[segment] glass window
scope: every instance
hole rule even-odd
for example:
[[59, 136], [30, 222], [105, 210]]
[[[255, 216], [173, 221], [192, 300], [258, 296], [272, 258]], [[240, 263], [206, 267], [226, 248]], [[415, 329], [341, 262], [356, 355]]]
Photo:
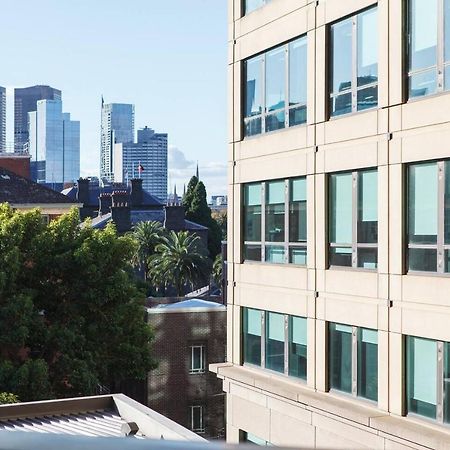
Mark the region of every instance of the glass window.
[[262, 324], [261, 311], [247, 308], [243, 308], [243, 360], [248, 363], [260, 366], [261, 364], [261, 346]]
[[205, 432], [204, 421], [204, 413], [203, 406], [197, 405], [193, 405], [195, 406], [190, 406], [190, 414], [191, 430], [197, 432], [197, 433], [201, 433]]
[[306, 122], [307, 70], [307, 37], [303, 37], [291, 42], [275, 48], [259, 56], [246, 60], [244, 64], [246, 76], [245, 91], [246, 102], [244, 110], [244, 120], [245, 136], [250, 136], [264, 132], [268, 132], [304, 123]]
[[256, 9], [257, 9], [270, 2], [272, 0], [245, 0], [244, 2], [245, 6], [244, 9], [244, 13], [247, 14], [251, 12]]
[[[261, 183], [248, 184], [244, 186], [244, 206], [243, 210], [244, 234], [244, 260], [253, 260], [274, 263], [290, 263], [302, 265], [306, 265], [307, 248], [307, 224], [306, 211], [307, 207], [306, 188], [306, 177], [287, 180], [280, 180]], [[286, 215], [287, 205], [289, 209]], [[263, 196], [264, 202], [260, 201]]]
[[190, 347], [191, 353], [191, 360], [190, 373], [205, 373], [205, 345], [196, 345]]
[[377, 170], [364, 170], [364, 171], [330, 174], [329, 184], [329, 265], [356, 267], [371, 269], [377, 269], [378, 213], [378, 193]]
[[443, 412], [443, 419], [445, 423], [450, 423], [450, 343], [444, 343], [444, 360], [443, 364], [444, 366], [443, 381], [444, 385], [443, 390], [443, 401], [444, 405]]
[[247, 432], [243, 432], [243, 434], [242, 438], [239, 442], [244, 442], [248, 445], [267, 446], [271, 446], [271, 444], [267, 441], [253, 434]]
[[284, 373], [284, 345], [285, 339], [284, 334], [285, 326], [284, 322], [286, 317], [282, 314], [267, 312], [266, 315], [266, 357], [265, 361], [266, 368]]
[[331, 323], [329, 325], [329, 380], [330, 388], [335, 389], [374, 401], [378, 400], [378, 354], [377, 331], [370, 329], [353, 327], [346, 325]]
[[330, 375], [329, 379], [330, 383], [330, 388], [350, 393], [352, 392], [352, 327], [333, 323], [330, 323], [329, 328], [329, 367]]
[[367, 109], [377, 107], [378, 103], [378, 29], [377, 8], [374, 7], [330, 26], [330, 116], [336, 116]]
[[288, 356], [289, 360], [289, 375], [296, 377], [301, 378], [306, 380], [307, 372], [307, 319], [305, 318], [290, 316], [289, 319], [289, 352]]
[[407, 339], [407, 400], [408, 412], [419, 414], [431, 418], [436, 418], [437, 386], [437, 345], [436, 341], [408, 336]]

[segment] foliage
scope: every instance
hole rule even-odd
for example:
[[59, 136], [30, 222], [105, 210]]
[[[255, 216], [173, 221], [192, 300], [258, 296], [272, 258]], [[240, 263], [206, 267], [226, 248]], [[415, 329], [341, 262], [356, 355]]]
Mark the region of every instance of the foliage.
[[206, 189], [202, 181], [199, 181], [197, 177], [193, 176], [188, 184], [187, 190], [183, 198], [183, 205], [185, 208], [187, 219], [202, 225], [208, 227], [208, 246], [209, 254], [212, 259], [221, 251], [221, 246], [222, 234], [219, 226], [216, 221], [211, 218], [211, 210], [208, 206], [207, 201]]
[[224, 210], [214, 211], [212, 213], [212, 218], [216, 221], [219, 226], [221, 230], [222, 236], [222, 240], [227, 240], [227, 211], [225, 208]]
[[0, 392], [0, 405], [18, 403], [19, 401], [19, 399], [17, 395], [10, 393], [4, 392]]
[[212, 276], [215, 283], [220, 287], [223, 285], [221, 283], [222, 279], [223, 259], [221, 254], [218, 254], [215, 259], [213, 265]]
[[134, 229], [131, 235], [136, 241], [137, 245], [136, 251], [133, 257], [133, 263], [135, 267], [139, 267], [143, 271], [145, 280], [148, 272], [148, 259], [155, 251], [156, 244], [159, 244], [164, 233], [164, 229], [159, 221], [147, 221], [145, 222], [139, 222]]
[[211, 269], [209, 259], [205, 256], [206, 250], [202, 247], [200, 238], [185, 231], [176, 232], [172, 230], [168, 235], [162, 238], [162, 242], [156, 246], [156, 253], [149, 258], [149, 274], [154, 282], [162, 287], [173, 286], [176, 290], [177, 296], [182, 296], [186, 285], [190, 285], [192, 290], [201, 285], [207, 283]]
[[152, 332], [144, 321], [143, 303], [145, 299], [133, 283], [130, 262], [137, 249], [134, 240], [127, 236], [118, 237], [114, 225], [108, 225], [105, 230], [96, 230], [89, 226], [79, 226], [78, 211], [74, 210], [47, 225], [43, 223], [38, 210], [25, 213], [15, 212], [4, 203], [0, 208], [0, 251], [4, 257], [0, 258], [0, 378], [0, 391], [14, 392], [24, 401], [55, 397], [62, 397], [94, 394], [99, 384], [112, 386], [126, 379], [143, 379], [154, 365], [150, 351]]

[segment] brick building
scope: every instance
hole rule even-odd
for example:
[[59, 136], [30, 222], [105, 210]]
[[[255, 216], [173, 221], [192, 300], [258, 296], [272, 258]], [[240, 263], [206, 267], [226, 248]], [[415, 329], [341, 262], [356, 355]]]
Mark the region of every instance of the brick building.
[[0, 168], [6, 169], [22, 177], [26, 178], [30, 178], [30, 155], [21, 153], [14, 153], [0, 152]]
[[220, 381], [207, 369], [210, 362], [225, 361], [226, 335], [226, 307], [217, 303], [196, 299], [191, 299], [172, 304], [161, 305], [148, 309], [148, 323], [152, 325], [155, 333], [153, 352], [160, 365], [149, 374], [147, 386], [147, 405], [151, 408], [183, 426], [200, 434], [207, 439], [223, 439], [225, 423], [224, 404], [225, 399]]

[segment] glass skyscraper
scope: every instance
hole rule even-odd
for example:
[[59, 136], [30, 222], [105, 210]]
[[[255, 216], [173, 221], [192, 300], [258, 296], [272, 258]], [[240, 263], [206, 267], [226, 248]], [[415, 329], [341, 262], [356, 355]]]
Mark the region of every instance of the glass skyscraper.
[[62, 113], [62, 102], [58, 100], [39, 100], [37, 104], [37, 110], [29, 113], [29, 151], [31, 156], [32, 176], [35, 181], [58, 187], [66, 182], [76, 181], [80, 175], [80, 122], [71, 120], [70, 113]]
[[45, 85], [38, 85], [30, 87], [14, 89], [14, 147], [16, 151], [22, 151], [29, 140], [28, 127], [28, 113], [37, 110], [37, 101], [46, 99], [49, 100], [61, 100], [61, 91]]
[[119, 103], [104, 104], [102, 99], [101, 128], [101, 142], [100, 165], [100, 178], [110, 182], [114, 181], [114, 143], [130, 143], [134, 142], [134, 105], [130, 104], [117, 104]]
[[5, 88], [0, 86], [0, 152], [6, 150], [6, 90]]
[[[168, 137], [167, 133], [156, 133], [153, 129], [146, 127], [137, 131], [138, 143], [116, 143], [114, 146], [114, 169], [115, 181], [120, 182], [127, 182], [127, 180], [134, 178], [141, 178], [143, 181], [143, 188], [163, 202], [167, 201], [168, 169]], [[139, 171], [139, 164], [143, 170]]]

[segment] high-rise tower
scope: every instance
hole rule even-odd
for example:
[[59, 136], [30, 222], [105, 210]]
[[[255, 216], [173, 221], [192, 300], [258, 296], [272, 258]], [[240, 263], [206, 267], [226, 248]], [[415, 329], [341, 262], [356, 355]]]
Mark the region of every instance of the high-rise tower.
[[5, 88], [0, 86], [0, 152], [5, 151], [6, 149], [6, 90]]
[[28, 113], [37, 110], [37, 101], [46, 99], [49, 100], [61, 100], [61, 91], [45, 85], [37, 85], [32, 87], [20, 88], [16, 88], [14, 92], [14, 145], [15, 151], [22, 151], [24, 146], [29, 141], [28, 126]]
[[102, 100], [101, 125], [101, 142], [100, 165], [100, 178], [111, 182], [114, 181], [114, 164], [113, 160], [114, 156], [113, 152], [115, 143], [129, 143], [134, 141], [134, 105], [130, 104], [117, 104], [119, 103], [104, 104], [103, 99]]

